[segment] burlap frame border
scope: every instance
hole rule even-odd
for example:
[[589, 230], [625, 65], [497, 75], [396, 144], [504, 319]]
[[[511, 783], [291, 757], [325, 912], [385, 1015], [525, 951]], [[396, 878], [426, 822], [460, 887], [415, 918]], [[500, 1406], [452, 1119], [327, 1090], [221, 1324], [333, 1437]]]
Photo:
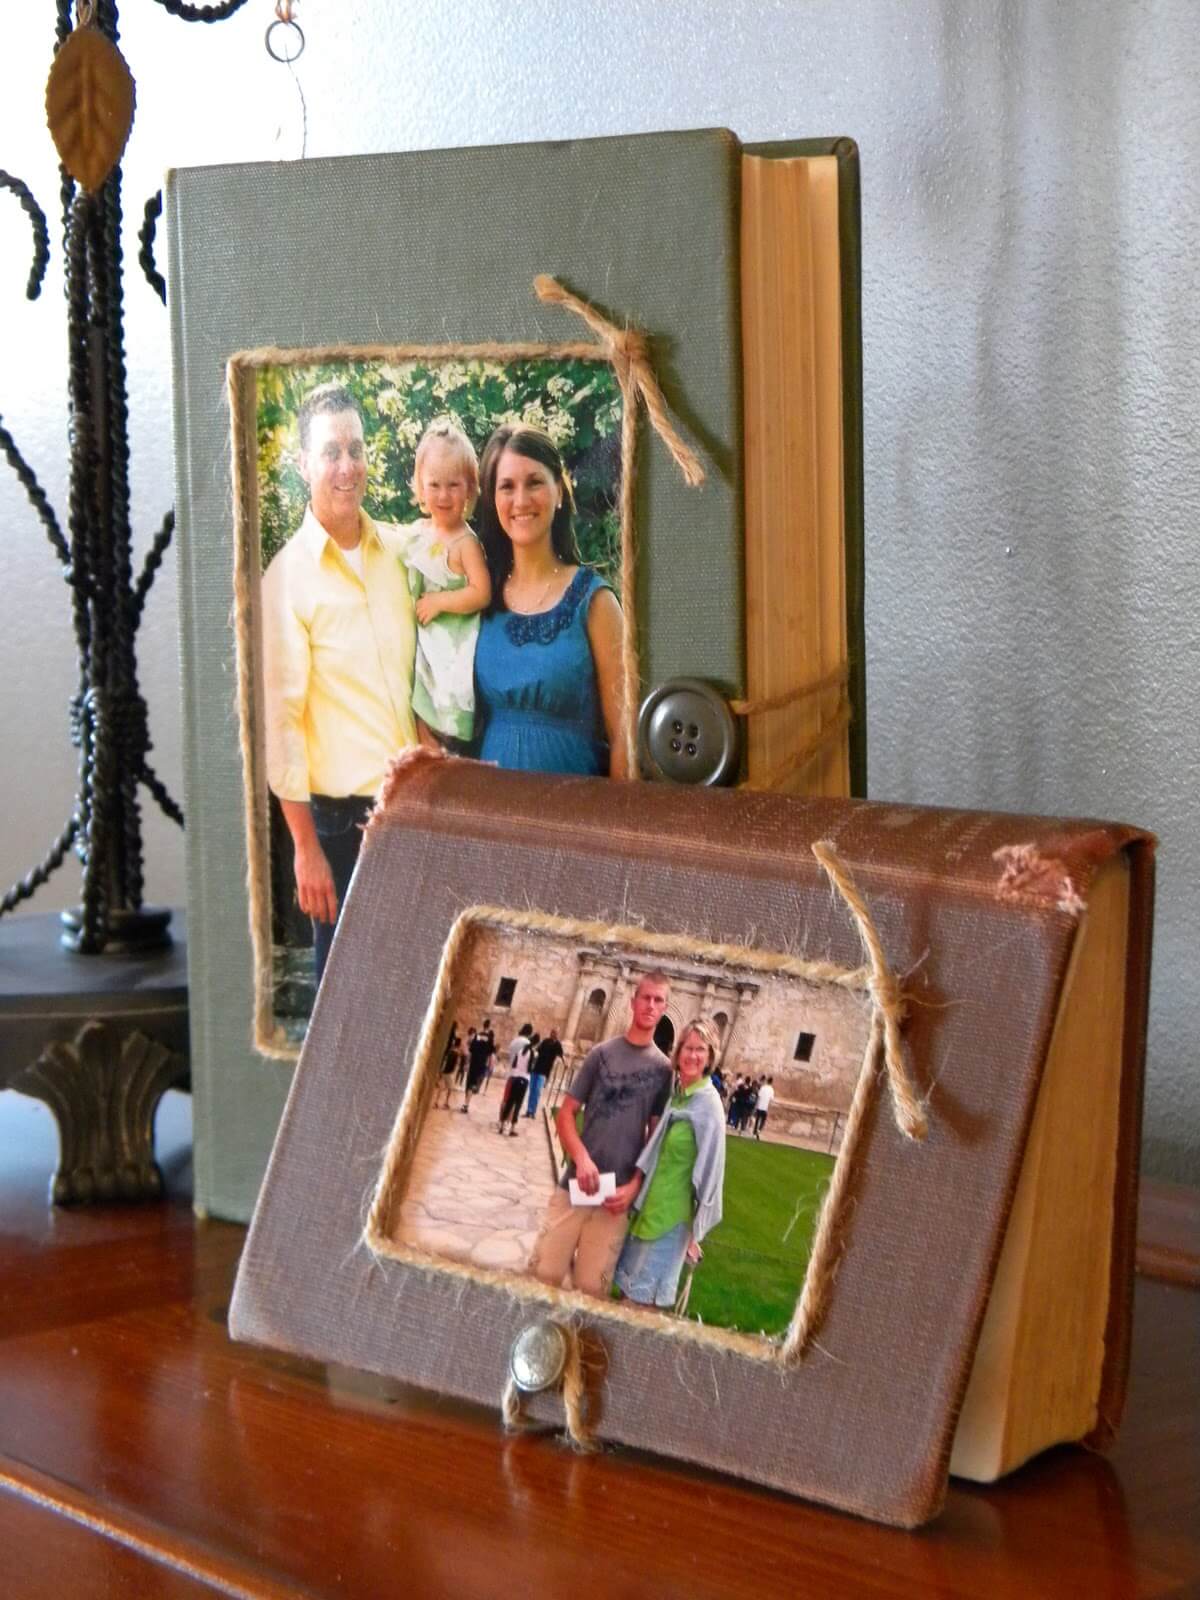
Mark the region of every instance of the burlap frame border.
[[849, 1196], [868, 1111], [883, 1061], [883, 1023], [869, 967], [850, 969], [782, 953], [705, 941], [686, 934], [662, 934], [638, 927], [568, 918], [540, 911], [478, 905], [465, 908], [456, 918], [447, 937], [430, 1001], [421, 1025], [411, 1073], [384, 1155], [383, 1167], [366, 1211], [363, 1242], [373, 1256], [447, 1274], [495, 1288], [520, 1301], [549, 1308], [567, 1317], [601, 1318], [647, 1329], [646, 1312], [577, 1292], [552, 1288], [532, 1278], [458, 1262], [390, 1239], [440, 1072], [456, 975], [478, 927], [502, 927], [634, 950], [646, 956], [682, 957], [836, 986], [863, 996], [870, 1013], [868, 1038], [831, 1183], [822, 1204], [809, 1263], [788, 1330], [781, 1340], [665, 1317], [654, 1328], [663, 1336], [714, 1347], [766, 1364], [791, 1367], [808, 1351], [827, 1311], [852, 1209]]

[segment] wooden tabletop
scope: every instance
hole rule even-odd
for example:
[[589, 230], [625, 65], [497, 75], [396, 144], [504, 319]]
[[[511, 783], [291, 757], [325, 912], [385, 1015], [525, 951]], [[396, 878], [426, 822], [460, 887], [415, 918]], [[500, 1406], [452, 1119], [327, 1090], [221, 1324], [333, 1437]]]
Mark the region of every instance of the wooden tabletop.
[[990, 1490], [953, 1485], [942, 1519], [917, 1535], [894, 1531], [627, 1450], [579, 1458], [548, 1438], [505, 1438], [494, 1414], [378, 1380], [230, 1343], [223, 1319], [243, 1232], [233, 1225], [195, 1222], [188, 1207], [187, 1099], [168, 1096], [159, 1147], [172, 1198], [162, 1205], [66, 1212], [46, 1206], [45, 1176], [53, 1164], [53, 1127], [43, 1107], [3, 1093], [0, 1108], [0, 1585], [6, 1600], [102, 1596], [282, 1595], [516, 1597], [520, 1600], [818, 1596], [1111, 1597], [1200, 1595], [1200, 1444], [1197, 1407], [1200, 1293], [1181, 1285], [1140, 1279], [1131, 1394], [1122, 1435], [1110, 1459], [1060, 1448]]

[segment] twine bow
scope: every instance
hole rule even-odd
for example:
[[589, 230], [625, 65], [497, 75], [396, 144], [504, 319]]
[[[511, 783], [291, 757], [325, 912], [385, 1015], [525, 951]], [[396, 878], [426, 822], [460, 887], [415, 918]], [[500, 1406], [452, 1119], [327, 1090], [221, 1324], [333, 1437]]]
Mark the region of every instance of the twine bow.
[[619, 327], [600, 314], [590, 304], [566, 289], [550, 274], [539, 274], [532, 285], [542, 303], [558, 305], [577, 314], [599, 338], [615, 370], [623, 391], [641, 396], [653, 426], [666, 445], [690, 486], [695, 487], [704, 482], [706, 474], [700, 459], [679, 435], [670, 419], [666, 402], [653, 369], [647, 337], [635, 329]]

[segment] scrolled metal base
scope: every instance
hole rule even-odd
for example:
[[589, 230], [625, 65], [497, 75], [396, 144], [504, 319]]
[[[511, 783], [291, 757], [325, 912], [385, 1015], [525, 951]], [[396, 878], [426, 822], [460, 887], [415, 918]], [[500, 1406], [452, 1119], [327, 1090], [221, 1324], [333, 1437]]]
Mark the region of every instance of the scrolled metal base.
[[93, 1019], [83, 1024], [71, 1041], [50, 1043], [34, 1063], [16, 1075], [8, 1086], [45, 1103], [56, 1118], [60, 1139], [60, 1162], [51, 1184], [51, 1199], [58, 1205], [85, 1204], [109, 1200], [152, 1200], [162, 1195], [163, 1179], [153, 1153], [154, 1118], [163, 1093], [187, 1077], [186, 1059], [134, 1027], [124, 1028]]

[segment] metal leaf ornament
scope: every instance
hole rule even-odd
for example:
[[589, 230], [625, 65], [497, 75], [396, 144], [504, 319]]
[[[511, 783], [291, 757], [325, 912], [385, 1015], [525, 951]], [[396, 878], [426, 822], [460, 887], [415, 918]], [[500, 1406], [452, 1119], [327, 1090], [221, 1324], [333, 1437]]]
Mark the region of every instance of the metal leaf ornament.
[[118, 48], [96, 27], [84, 25], [76, 27], [57, 51], [47, 83], [46, 108], [48, 125], [62, 164], [72, 177], [88, 192], [98, 190], [120, 159], [132, 125], [135, 98], [134, 81]]

